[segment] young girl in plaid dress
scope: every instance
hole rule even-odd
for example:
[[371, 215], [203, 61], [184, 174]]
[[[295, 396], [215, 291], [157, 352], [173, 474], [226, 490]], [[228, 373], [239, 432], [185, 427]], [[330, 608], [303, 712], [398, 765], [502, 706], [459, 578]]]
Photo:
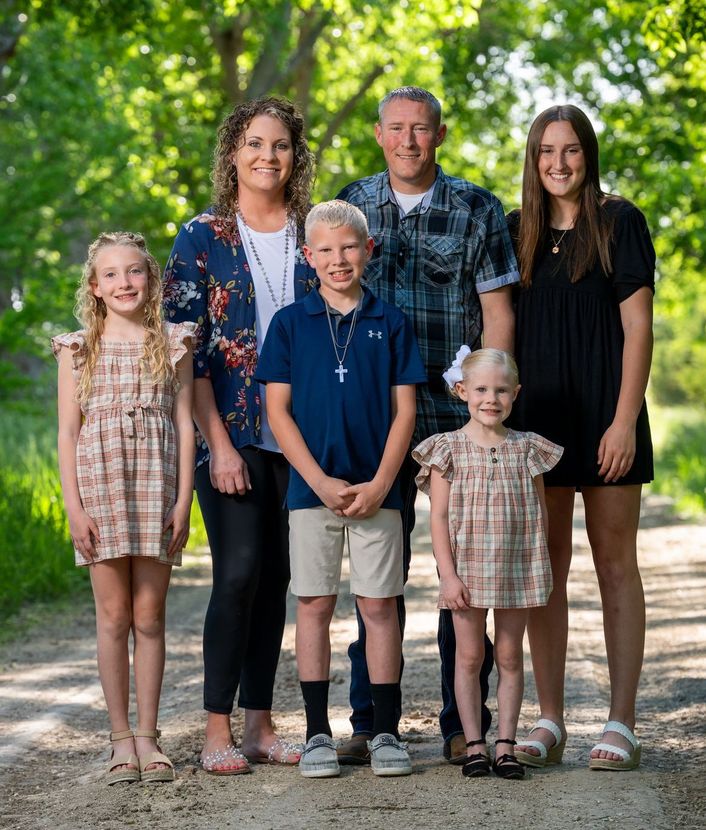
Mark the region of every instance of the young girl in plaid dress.
[[495, 660], [498, 670], [498, 726], [501, 737], [497, 740], [493, 771], [502, 778], [524, 778], [524, 769], [514, 757], [515, 736], [523, 692], [523, 640], [528, 608], [546, 604], [553, 584], [546, 542], [546, 513], [542, 474], [557, 464], [563, 449], [533, 433], [522, 433], [507, 429], [503, 424], [520, 389], [516, 364], [510, 354], [493, 348], [472, 352], [464, 345], [444, 377], [453, 393], [467, 403], [471, 420], [459, 430], [431, 436], [416, 447], [412, 457], [422, 466], [416, 480], [419, 488], [430, 495], [432, 543], [440, 578], [439, 607], [452, 610], [456, 642], [455, 693], [469, 755], [461, 771], [467, 778], [488, 775], [490, 763], [481, 726], [481, 699], [479, 673], [483, 662], [486, 610], [494, 609], [495, 637]]
[[[98, 668], [110, 720], [113, 749], [108, 769], [108, 783], [174, 780], [173, 766], [157, 745], [157, 717], [165, 654], [164, 627], [166, 597], [172, 565], [178, 565], [188, 536], [193, 477], [194, 435], [191, 417], [192, 365], [190, 343], [195, 327], [188, 323], [176, 325], [162, 322], [160, 269], [140, 234], [104, 233], [90, 246], [77, 296], [77, 315], [84, 328], [52, 339], [52, 347], [58, 361], [59, 462], [63, 492], [77, 564], [89, 566], [96, 610]], [[128, 723], [129, 673], [129, 633], [132, 628], [134, 643], [133, 665], [137, 707], [137, 729], [133, 732]]]

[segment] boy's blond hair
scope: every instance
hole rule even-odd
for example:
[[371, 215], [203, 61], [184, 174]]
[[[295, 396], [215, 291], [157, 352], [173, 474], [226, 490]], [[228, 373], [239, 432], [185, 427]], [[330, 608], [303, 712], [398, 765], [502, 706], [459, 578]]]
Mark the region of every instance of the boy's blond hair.
[[363, 242], [367, 242], [369, 235], [367, 219], [360, 209], [342, 200], [332, 200], [316, 204], [308, 214], [305, 223], [305, 239], [309, 245], [311, 231], [316, 224], [321, 223], [332, 229], [347, 226], [353, 229]]

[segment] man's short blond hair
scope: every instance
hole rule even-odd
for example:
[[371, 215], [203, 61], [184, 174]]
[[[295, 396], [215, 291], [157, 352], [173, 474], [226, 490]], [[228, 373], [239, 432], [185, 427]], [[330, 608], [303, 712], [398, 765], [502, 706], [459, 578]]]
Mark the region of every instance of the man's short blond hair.
[[308, 214], [305, 223], [305, 239], [309, 245], [311, 231], [316, 224], [321, 223], [332, 229], [348, 226], [353, 229], [363, 242], [367, 241], [369, 234], [367, 221], [365, 216], [360, 209], [342, 200], [332, 200], [316, 204]]

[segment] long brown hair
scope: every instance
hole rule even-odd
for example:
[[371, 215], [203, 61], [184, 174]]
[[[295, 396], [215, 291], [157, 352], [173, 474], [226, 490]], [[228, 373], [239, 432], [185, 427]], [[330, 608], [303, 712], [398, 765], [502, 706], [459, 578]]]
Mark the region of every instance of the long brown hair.
[[175, 374], [169, 357], [167, 340], [163, 329], [162, 306], [162, 286], [159, 263], [147, 249], [144, 238], [140, 234], [128, 232], [104, 232], [89, 246], [87, 258], [76, 294], [75, 316], [83, 325], [87, 351], [86, 361], [77, 385], [76, 400], [83, 404], [90, 395], [93, 374], [100, 350], [100, 346], [107, 311], [104, 301], [93, 293], [92, 285], [96, 283], [95, 263], [100, 251], [107, 247], [120, 246], [131, 246], [137, 248], [146, 263], [148, 273], [147, 300], [144, 309], [144, 324], [145, 332], [143, 353], [141, 363], [156, 381], [174, 380]]
[[572, 239], [567, 239], [565, 248], [571, 283], [580, 280], [594, 265], [598, 258], [605, 273], [611, 273], [610, 242], [613, 224], [603, 207], [607, 197], [600, 187], [599, 172], [599, 149], [596, 135], [589, 119], [578, 107], [571, 105], [560, 105], [547, 108], [535, 118], [528, 133], [523, 174], [522, 205], [519, 228], [518, 255], [522, 286], [530, 285], [533, 272], [540, 256], [540, 250], [550, 231], [549, 195], [541, 183], [538, 168], [541, 144], [545, 130], [550, 123], [563, 121], [570, 123], [578, 138], [582, 148], [586, 167]]
[[285, 99], [274, 97], [265, 97], [237, 105], [221, 124], [213, 158], [212, 178], [213, 184], [213, 202], [216, 213], [221, 216], [233, 216], [237, 208], [238, 177], [234, 156], [236, 151], [243, 145], [245, 132], [255, 116], [266, 115], [278, 119], [290, 132], [294, 156], [292, 173], [285, 186], [284, 198], [288, 213], [295, 221], [299, 228], [303, 225], [310, 206], [310, 194], [314, 178], [314, 158], [308, 146], [304, 131], [304, 124], [302, 116], [294, 104]]

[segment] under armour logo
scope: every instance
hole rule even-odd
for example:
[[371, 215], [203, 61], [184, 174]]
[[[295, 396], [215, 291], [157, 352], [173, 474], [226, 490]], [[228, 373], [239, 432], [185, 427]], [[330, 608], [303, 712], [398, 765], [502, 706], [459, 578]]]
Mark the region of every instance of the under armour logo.
[[383, 339], [382, 338], [382, 333], [381, 331], [377, 331], [369, 330], [368, 333], [369, 338], [376, 338], [379, 340]]

